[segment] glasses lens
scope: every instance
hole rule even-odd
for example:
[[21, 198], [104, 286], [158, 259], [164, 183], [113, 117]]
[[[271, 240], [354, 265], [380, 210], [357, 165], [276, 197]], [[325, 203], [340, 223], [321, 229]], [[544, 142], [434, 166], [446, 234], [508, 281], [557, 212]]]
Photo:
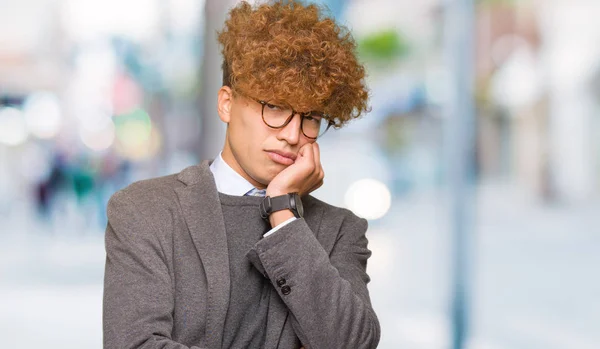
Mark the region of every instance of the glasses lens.
[[281, 127], [292, 113], [292, 109], [288, 107], [284, 107], [267, 103], [263, 106], [263, 116], [264, 120], [269, 126], [274, 127]]
[[316, 138], [322, 136], [327, 130], [329, 126], [328, 120], [323, 117], [319, 115], [308, 115], [303, 118], [303, 130], [306, 136], [312, 138]]
[[328, 119], [323, 118], [320, 124], [319, 133], [319, 137], [321, 136], [330, 128], [329, 121]]

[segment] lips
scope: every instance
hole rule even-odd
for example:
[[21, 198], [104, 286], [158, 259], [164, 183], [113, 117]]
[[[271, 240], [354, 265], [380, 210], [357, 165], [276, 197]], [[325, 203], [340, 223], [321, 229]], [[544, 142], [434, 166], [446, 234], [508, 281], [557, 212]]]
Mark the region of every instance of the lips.
[[284, 165], [290, 165], [294, 163], [296, 158], [296, 156], [294, 153], [290, 153], [277, 150], [268, 150], [267, 153], [271, 160], [277, 163]]

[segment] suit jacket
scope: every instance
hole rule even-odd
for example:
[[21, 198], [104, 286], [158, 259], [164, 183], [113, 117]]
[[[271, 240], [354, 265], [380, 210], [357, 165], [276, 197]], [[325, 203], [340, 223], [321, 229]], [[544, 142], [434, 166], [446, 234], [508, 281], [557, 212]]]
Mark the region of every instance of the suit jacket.
[[[209, 161], [205, 161], [198, 165], [189, 167], [177, 174], [136, 182], [117, 192], [110, 198], [107, 209], [108, 221], [105, 238], [107, 255], [105, 272], [103, 310], [104, 348], [221, 349], [230, 288], [228, 249], [223, 215]], [[266, 336], [265, 348], [299, 348], [298, 337], [305, 348], [376, 348], [380, 337], [380, 326], [372, 308], [367, 288], [366, 262], [370, 255], [365, 234], [368, 223], [347, 210], [329, 205], [311, 196], [304, 196], [305, 215], [256, 243], [246, 256], [273, 284], [269, 312], [269, 329]]]

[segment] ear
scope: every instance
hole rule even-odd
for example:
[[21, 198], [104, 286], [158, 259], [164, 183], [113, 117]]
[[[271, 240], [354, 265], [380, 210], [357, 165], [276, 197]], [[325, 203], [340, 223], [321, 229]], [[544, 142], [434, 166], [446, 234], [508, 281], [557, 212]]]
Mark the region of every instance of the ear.
[[233, 100], [233, 92], [230, 87], [226, 86], [222, 86], [218, 92], [218, 103], [217, 107], [219, 116], [222, 121], [229, 124], [231, 117], [231, 111]]

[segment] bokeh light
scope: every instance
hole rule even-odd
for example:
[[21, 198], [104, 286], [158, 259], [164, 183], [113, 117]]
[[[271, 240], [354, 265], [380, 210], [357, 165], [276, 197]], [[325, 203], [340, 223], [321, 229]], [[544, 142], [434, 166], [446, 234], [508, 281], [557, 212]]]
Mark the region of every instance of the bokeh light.
[[112, 120], [108, 119], [102, 124], [98, 123], [94, 125], [96, 127], [87, 127], [83, 124], [80, 128], [80, 137], [83, 143], [89, 148], [96, 151], [100, 151], [108, 149], [113, 143], [115, 139], [115, 126]]
[[[157, 128], [152, 128], [148, 138], [141, 142], [134, 142], [124, 143], [119, 141], [116, 145], [117, 152], [122, 156], [130, 160], [142, 160], [147, 159], [157, 154], [162, 144], [162, 137]], [[129, 130], [124, 133], [130, 132], [132, 138], [136, 138], [136, 135], [142, 132], [139, 126], [129, 128]]]
[[390, 191], [385, 184], [377, 180], [368, 178], [369, 179], [362, 179], [352, 184], [348, 189], [345, 196], [345, 200], [346, 206], [358, 216], [367, 219], [378, 219], [384, 216], [388, 211], [391, 205], [391, 195]]
[[157, 32], [160, 16], [160, 2], [151, 0], [130, 0], [126, 1], [110, 0], [101, 1], [89, 0], [68, 0], [63, 2], [62, 22], [65, 31], [74, 39], [83, 41], [110, 35], [118, 35], [138, 40], [150, 39]]
[[11, 146], [16, 146], [24, 143], [27, 139], [29, 135], [23, 114], [19, 109], [12, 107], [0, 108], [0, 143]]
[[62, 116], [60, 102], [57, 96], [48, 92], [39, 92], [31, 95], [26, 99], [23, 108], [25, 120], [30, 133], [39, 138], [48, 139], [55, 137], [58, 133], [62, 125]]
[[156, 128], [152, 127], [152, 123], [149, 115], [145, 110], [138, 108], [127, 114], [118, 115], [115, 119], [117, 141], [116, 150], [123, 156], [132, 160], [141, 160], [157, 153], [160, 147], [162, 140], [160, 134]]

